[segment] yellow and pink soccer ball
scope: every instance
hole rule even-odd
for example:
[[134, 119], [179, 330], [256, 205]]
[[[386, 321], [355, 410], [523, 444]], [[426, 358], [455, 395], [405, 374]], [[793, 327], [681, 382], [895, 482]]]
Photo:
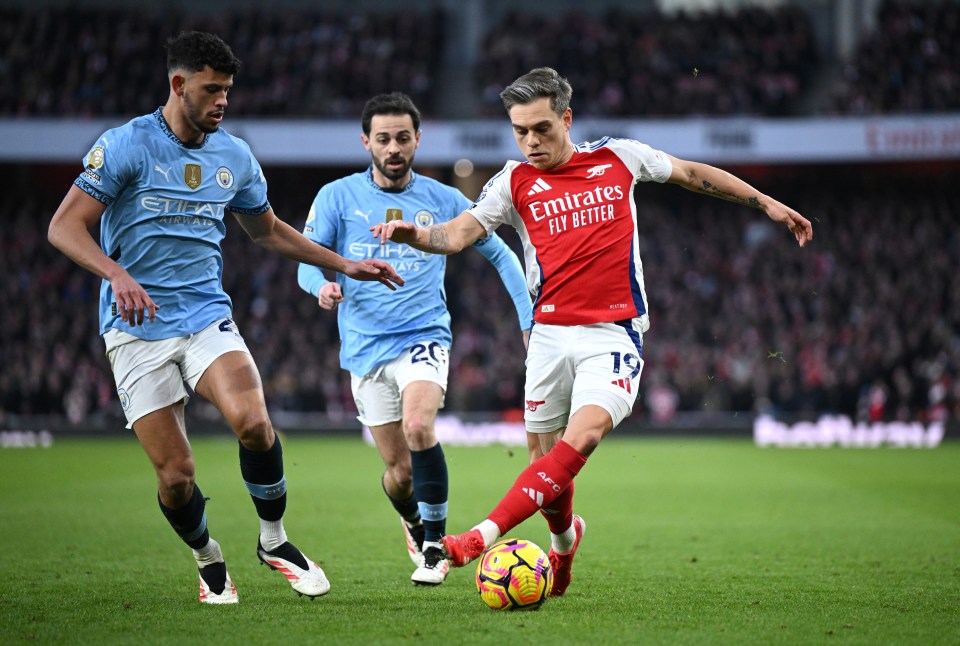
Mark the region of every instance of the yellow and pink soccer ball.
[[481, 556], [478, 563], [476, 575], [476, 583], [481, 599], [493, 610], [502, 610], [537, 609], [543, 604], [552, 586], [553, 574], [547, 554], [533, 542], [524, 539], [508, 538], [491, 545]]

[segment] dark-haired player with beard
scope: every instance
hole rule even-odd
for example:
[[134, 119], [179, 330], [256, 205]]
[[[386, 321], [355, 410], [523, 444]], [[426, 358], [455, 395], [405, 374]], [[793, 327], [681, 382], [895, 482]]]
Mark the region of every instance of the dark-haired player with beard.
[[[401, 219], [420, 229], [451, 220], [471, 204], [458, 190], [411, 170], [420, 137], [420, 111], [406, 94], [395, 92], [370, 98], [361, 113], [361, 141], [372, 157], [371, 167], [323, 186], [314, 201], [303, 232], [307, 237], [347, 257], [359, 260], [375, 258], [389, 262], [407, 278], [402, 293], [391, 294], [378, 285], [340, 276], [330, 283], [315, 266], [300, 264], [299, 283], [326, 310], [337, 309], [341, 342], [340, 365], [351, 373], [352, 388], [361, 421], [370, 428], [386, 468], [382, 478], [383, 490], [400, 516], [410, 557], [417, 567], [410, 577], [415, 585], [439, 585], [450, 569], [440, 544], [447, 517], [448, 474], [443, 450], [435, 435], [434, 424], [438, 411], [443, 405], [448, 376], [448, 354], [452, 341], [444, 284], [446, 257], [423, 252], [395, 243], [381, 245], [370, 239], [370, 224]], [[513, 300], [525, 340], [532, 321], [531, 304], [518, 258], [493, 231], [476, 239], [473, 246], [495, 267]]]
[[[260, 375], [232, 317], [232, 302], [223, 289], [221, 243], [226, 233], [225, 218], [231, 213], [255, 243], [292, 259], [321, 266], [359, 280], [377, 281], [391, 288], [402, 281], [389, 264], [376, 260], [351, 261], [312, 243], [276, 216], [267, 198], [267, 182], [247, 144], [220, 128], [239, 61], [221, 39], [210, 33], [184, 32], [167, 41], [169, 94], [166, 105], [103, 134], [84, 158], [85, 169], [75, 181], [50, 222], [48, 240], [78, 264], [101, 277], [100, 325], [124, 414], [156, 470], [159, 508], [179, 536], [192, 550], [199, 569], [199, 601], [210, 604], [236, 603], [238, 598], [219, 544], [209, 536], [204, 496], [195, 481], [195, 464], [183, 417], [189, 388], [217, 406], [239, 439], [240, 470], [261, 522], [256, 554], [261, 562], [281, 572], [298, 593], [316, 598], [331, 588], [322, 570], [287, 539], [283, 521], [287, 497], [281, 446], [268, 417]], [[100, 244], [89, 232], [99, 224]]]

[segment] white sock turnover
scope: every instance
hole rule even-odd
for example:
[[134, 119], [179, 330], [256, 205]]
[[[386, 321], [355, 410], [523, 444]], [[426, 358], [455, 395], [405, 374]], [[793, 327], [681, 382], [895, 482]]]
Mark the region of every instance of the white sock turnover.
[[268, 521], [260, 518], [261, 531], [260, 529], [260, 541], [261, 545], [265, 550], [270, 551], [277, 548], [288, 540], [283, 524], [282, 519], [275, 521]]

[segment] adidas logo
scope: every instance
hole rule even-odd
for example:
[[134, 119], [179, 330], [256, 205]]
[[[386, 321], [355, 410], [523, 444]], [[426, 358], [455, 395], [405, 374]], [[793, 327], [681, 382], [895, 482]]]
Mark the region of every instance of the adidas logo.
[[538, 507], [542, 506], [544, 497], [542, 492], [536, 491], [536, 490], [524, 487], [522, 490], [525, 493], [536, 503]]
[[611, 384], [622, 388], [628, 393], [632, 393], [632, 387], [631, 382], [629, 378], [622, 378], [611, 381]]
[[552, 187], [548, 184], [541, 178], [537, 178], [533, 186], [528, 193], [528, 196], [537, 194], [545, 191], [552, 190]]

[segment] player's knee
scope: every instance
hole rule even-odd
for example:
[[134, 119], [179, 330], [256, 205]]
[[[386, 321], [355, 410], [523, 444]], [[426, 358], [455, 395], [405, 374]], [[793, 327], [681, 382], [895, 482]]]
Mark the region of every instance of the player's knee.
[[436, 444], [434, 427], [433, 424], [423, 417], [414, 416], [403, 421], [403, 430], [408, 446], [414, 450], [424, 450]]
[[391, 465], [389, 468], [390, 477], [397, 488], [403, 491], [408, 491], [412, 492], [413, 483], [412, 468], [409, 462], [408, 463]]
[[192, 496], [195, 482], [195, 474], [192, 461], [175, 465], [171, 465], [158, 472], [158, 485], [163, 499], [172, 501], [175, 508], [186, 504]]
[[589, 455], [597, 448], [604, 436], [603, 431], [592, 429], [582, 436], [581, 447], [579, 451], [582, 455]]
[[589, 456], [597, 448], [604, 436], [602, 429], [592, 428], [568, 428], [562, 439], [579, 453], [585, 456]]
[[254, 413], [245, 415], [235, 422], [234, 431], [245, 448], [254, 451], [268, 451], [273, 444], [274, 435], [272, 426], [267, 414]]

